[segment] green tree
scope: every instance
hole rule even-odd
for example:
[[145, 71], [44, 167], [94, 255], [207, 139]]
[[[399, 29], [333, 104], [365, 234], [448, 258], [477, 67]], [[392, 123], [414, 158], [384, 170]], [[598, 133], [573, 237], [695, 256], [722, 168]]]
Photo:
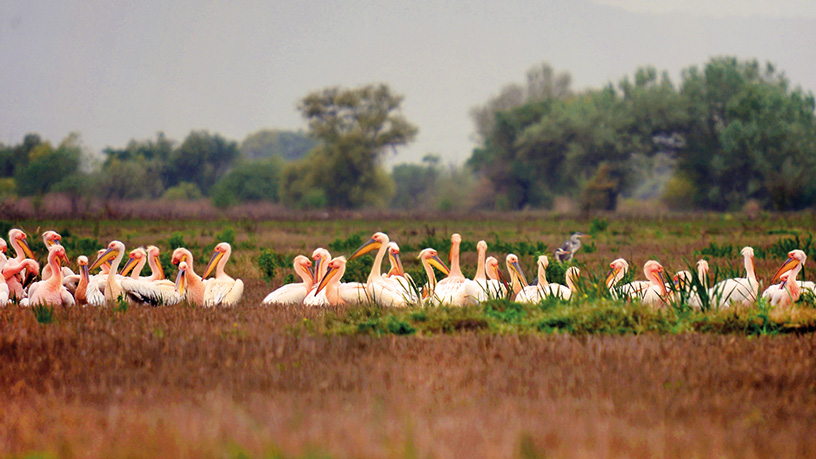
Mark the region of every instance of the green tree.
[[211, 134], [206, 131], [192, 131], [178, 148], [173, 149], [168, 158], [167, 181], [166, 185], [173, 186], [181, 182], [188, 182], [197, 185], [204, 194], [208, 195], [210, 189], [222, 176], [226, 174], [234, 161], [239, 157], [237, 142], [229, 141], [217, 134]]
[[426, 155], [423, 159], [423, 164], [400, 164], [393, 167], [391, 176], [396, 186], [395, 196], [391, 205], [396, 208], [420, 210], [433, 208], [436, 201], [435, 192], [435, 187], [439, 172], [439, 163], [440, 159], [438, 155]]
[[296, 132], [271, 129], [263, 129], [250, 134], [243, 141], [240, 146], [240, 152], [242, 156], [247, 159], [261, 159], [273, 156], [277, 156], [288, 161], [301, 159], [318, 144], [317, 142], [309, 137], [301, 131]]
[[[18, 192], [23, 196], [40, 195], [47, 193], [59, 182], [77, 172], [81, 154], [78, 134], [72, 133], [55, 149], [47, 142], [39, 142], [39, 137], [36, 138], [37, 142], [22, 145], [22, 150], [28, 150], [28, 160], [25, 165], [15, 168], [15, 181]], [[29, 141], [29, 135], [25, 139]]]
[[280, 157], [274, 156], [267, 159], [240, 163], [219, 180], [213, 189], [211, 194], [214, 202], [218, 207], [224, 207], [242, 202], [255, 201], [261, 201], [278, 202], [281, 177], [284, 162]]
[[[394, 191], [394, 184], [381, 165], [382, 158], [388, 152], [411, 141], [416, 134], [417, 128], [406, 120], [399, 111], [403, 97], [392, 93], [388, 85], [380, 84], [351, 89], [335, 87], [328, 88], [308, 94], [299, 104], [298, 108], [309, 123], [310, 134], [321, 142], [304, 161], [309, 165], [304, 168], [289, 168], [290, 173], [297, 170], [308, 170], [308, 174], [301, 176], [305, 183], [301, 184], [290, 175], [284, 178], [284, 186], [290, 186], [299, 190], [320, 189], [331, 207], [350, 208], [365, 206], [383, 206], [389, 203]], [[306, 195], [302, 192], [294, 193], [286, 191], [286, 196]]]
[[731, 56], [711, 59], [701, 72], [696, 66], [683, 71], [683, 83], [680, 91], [690, 120], [683, 133], [684, 143], [678, 154], [679, 168], [695, 187], [694, 201], [697, 206], [718, 210], [740, 206], [748, 199], [756, 199], [775, 209], [792, 209], [812, 205], [816, 191], [810, 178], [816, 171], [816, 121], [814, 117], [814, 96], [799, 89], [791, 90], [787, 78], [768, 63], [763, 69], [756, 60], [739, 61]]

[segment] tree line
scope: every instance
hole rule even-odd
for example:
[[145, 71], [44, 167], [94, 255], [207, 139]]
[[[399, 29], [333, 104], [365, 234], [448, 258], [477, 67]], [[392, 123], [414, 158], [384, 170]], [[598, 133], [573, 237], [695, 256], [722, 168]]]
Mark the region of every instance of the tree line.
[[304, 209], [379, 207], [432, 210], [549, 208], [558, 196], [570, 197], [584, 208], [614, 210], [620, 197], [660, 199], [674, 209], [735, 209], [752, 199], [768, 209], [797, 209], [813, 206], [816, 196], [816, 125], [813, 95], [791, 86], [784, 74], [768, 64], [723, 57], [683, 70], [679, 86], [652, 67], [641, 68], [614, 85], [577, 92], [572, 87], [571, 76], [544, 63], [529, 70], [525, 84], [509, 84], [484, 104], [471, 109], [477, 146], [464, 166], [444, 165], [439, 155], [429, 153], [420, 164], [400, 164], [387, 171], [383, 160], [415, 137], [418, 129], [401, 114], [402, 97], [382, 83], [353, 88], [332, 87], [312, 92], [299, 101], [298, 109], [308, 125], [308, 131], [262, 130], [251, 134], [240, 143], [206, 131], [193, 131], [179, 143], [159, 133], [154, 140], [131, 140], [124, 148], [106, 148], [98, 159], [83, 149], [79, 134], [72, 134], [55, 146], [31, 133], [19, 145], [0, 145], [0, 199], [57, 192], [68, 195], [76, 211], [92, 193], [107, 199], [208, 199], [222, 207], [244, 202], [267, 201]]

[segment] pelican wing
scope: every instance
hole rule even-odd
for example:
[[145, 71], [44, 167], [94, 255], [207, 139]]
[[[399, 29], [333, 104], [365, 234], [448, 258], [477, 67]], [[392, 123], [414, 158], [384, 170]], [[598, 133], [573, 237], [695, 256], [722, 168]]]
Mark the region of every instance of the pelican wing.
[[267, 295], [261, 303], [265, 305], [302, 305], [309, 291], [304, 283], [292, 283], [280, 287]]

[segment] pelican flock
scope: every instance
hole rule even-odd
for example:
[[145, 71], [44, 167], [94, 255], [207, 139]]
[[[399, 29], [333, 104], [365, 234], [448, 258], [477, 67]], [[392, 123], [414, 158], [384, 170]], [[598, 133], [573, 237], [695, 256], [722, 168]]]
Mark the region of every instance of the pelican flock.
[[[586, 294], [587, 281], [577, 266], [565, 266], [565, 285], [554, 283], [547, 276], [551, 260], [543, 253], [536, 258], [536, 281], [529, 285], [518, 255], [510, 253], [503, 256], [508, 275], [503, 274], [498, 257], [488, 255], [488, 244], [483, 240], [476, 243], [477, 260], [473, 280], [466, 276], [461, 265], [462, 237], [456, 233], [451, 236], [449, 267], [440, 258], [436, 248], [425, 248], [419, 252], [418, 259], [427, 281], [421, 286], [404, 270], [398, 244], [382, 232], [376, 232], [350, 256], [333, 256], [321, 246], [308, 255], [298, 255], [293, 260], [293, 268], [299, 282], [283, 285], [266, 295], [260, 304], [264, 306], [328, 307], [360, 304], [399, 307], [434, 305], [470, 306], [494, 299], [507, 299], [523, 303], [537, 303], [552, 297], [565, 302]], [[20, 305], [105, 306], [124, 302], [136, 306], [167, 306], [183, 303], [204, 307], [233, 307], [240, 304], [244, 291], [244, 282], [227, 273], [232, 247], [227, 241], [216, 244], [201, 276], [195, 271], [193, 253], [183, 246], [173, 249], [171, 262], [179, 267], [175, 280], [166, 279], [159, 248], [154, 245], [127, 250], [123, 241], [113, 240], [91, 258], [85, 254], [76, 256], [76, 274], [71, 269], [67, 251], [57, 231], [45, 231], [41, 238], [49, 254], [42, 268], [35, 258], [24, 231], [16, 228], [9, 231], [8, 242], [0, 237], [0, 305]], [[598, 288], [611, 298], [639, 302], [657, 309], [682, 303], [700, 311], [705, 305], [712, 308], [748, 307], [764, 302], [773, 307], [790, 307], [805, 292], [813, 293], [813, 283], [797, 279], [808, 258], [803, 250], [792, 250], [771, 279], [769, 287], [761, 291], [754, 261], [755, 253], [752, 247], [744, 247], [740, 252], [746, 276], [724, 279], [709, 287], [709, 263], [699, 259], [694, 270], [682, 270], [670, 277], [657, 260], [648, 260], [643, 266], [643, 280], [631, 279], [630, 264], [621, 257], [609, 263], [610, 270]], [[364, 283], [343, 281], [349, 261], [374, 253], [372, 266]], [[581, 233], [575, 233], [572, 246], [556, 250], [556, 264], [561, 264], [566, 253], [571, 258], [580, 246]], [[383, 264], [387, 258], [389, 267], [385, 274]], [[151, 275], [141, 275], [147, 265]], [[10, 246], [15, 257], [6, 256]]]

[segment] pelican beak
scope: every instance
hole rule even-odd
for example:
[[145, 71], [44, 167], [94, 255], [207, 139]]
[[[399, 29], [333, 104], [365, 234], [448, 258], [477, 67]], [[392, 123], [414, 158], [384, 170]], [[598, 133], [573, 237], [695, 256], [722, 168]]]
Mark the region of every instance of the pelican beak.
[[657, 274], [658, 278], [660, 282], [661, 288], [664, 296], [668, 295], [668, 292], [666, 286], [666, 282], [662, 272], [658, 271]]
[[307, 270], [314, 283], [315, 275], [315, 271], [313, 267], [310, 262], [310, 264], [306, 266], [306, 268]]
[[65, 253], [63, 253], [59, 258], [59, 260], [61, 260], [60, 266], [64, 266], [62, 264], [63, 261], [65, 265], [66, 266], [70, 266], [70, 261]]
[[25, 239], [20, 239], [19, 242], [23, 251], [27, 258], [35, 259], [35, 256], [27, 243]]
[[102, 264], [107, 262], [114, 258], [119, 254], [118, 250], [110, 248], [101, 255], [97, 259], [90, 267], [89, 270], [94, 270], [100, 267]]
[[321, 290], [325, 288], [328, 283], [330, 279], [337, 275], [339, 271], [335, 268], [330, 267], [320, 282], [316, 291], [316, 294], [319, 294]]
[[607, 287], [611, 287], [611, 283], [617, 275], [620, 270], [620, 268], [618, 269], [612, 268], [609, 273], [606, 279], [605, 284]]
[[202, 278], [207, 278], [211, 273], [224, 255], [225, 252], [218, 251], [214, 251], [214, 252], [206, 268]]
[[798, 260], [794, 258], [788, 258], [780, 267], [775, 274], [772, 279], [771, 284], [777, 283], [782, 275], [787, 272], [791, 270], [799, 264]]
[[175, 284], [175, 288], [179, 293], [182, 297], [185, 293], [187, 288], [186, 270], [179, 270]]
[[320, 279], [318, 278], [320, 271], [320, 265], [322, 264], [323, 258], [324, 257], [320, 257], [317, 261], [316, 259], [313, 270], [310, 266], [310, 272], [312, 273], [313, 283], [318, 283]]
[[132, 256], [131, 256], [126, 263], [120, 272], [121, 277], [122, 276], [127, 276], [130, 271], [134, 268], [136, 264], [135, 262], [136, 258]]
[[87, 264], [81, 264], [80, 267], [81, 275], [87, 280], [89, 277], [89, 268]]
[[166, 277], [163, 267], [158, 257], [156, 257], [156, 266], [158, 274], [160, 279], [165, 279]]
[[370, 239], [359, 248], [349, 257], [348, 262], [373, 250], [379, 249], [382, 245], [382, 243], [377, 241], [374, 238]]
[[518, 261], [515, 261], [510, 263], [510, 267], [515, 273], [518, 277], [523, 286], [526, 287], [529, 285], [520, 266]]
[[397, 275], [401, 276], [405, 273], [399, 255], [399, 253], [394, 253], [393, 256], [397, 270]]
[[428, 259], [428, 263], [432, 266], [438, 269], [438, 270], [446, 275], [450, 275], [450, 270], [438, 256], [433, 256]]
[[496, 270], [498, 275], [499, 280], [505, 287], [508, 291], [510, 288], [510, 284], [509, 282], [501, 270], [497, 268]]

